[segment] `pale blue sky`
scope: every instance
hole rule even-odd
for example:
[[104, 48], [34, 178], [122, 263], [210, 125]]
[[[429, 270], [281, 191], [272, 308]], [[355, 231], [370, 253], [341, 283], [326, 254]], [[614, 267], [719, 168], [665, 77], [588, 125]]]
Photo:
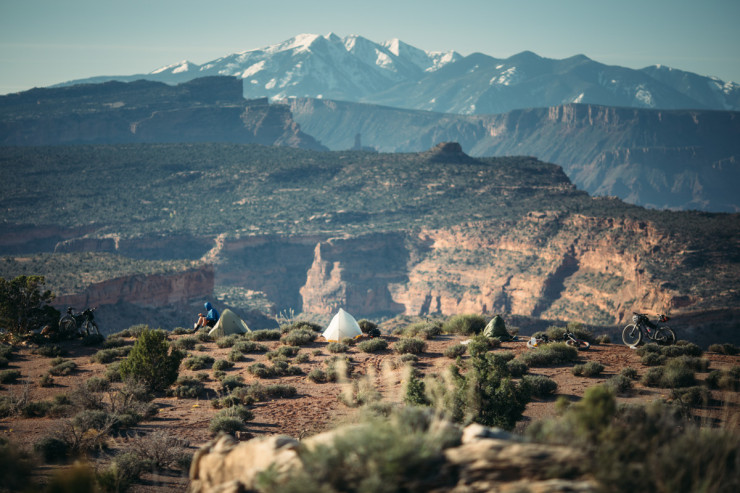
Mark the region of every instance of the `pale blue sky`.
[[275, 44], [301, 33], [349, 35], [357, 34], [378, 42], [396, 37], [419, 48], [432, 51], [455, 50], [465, 55], [478, 51], [502, 59], [527, 49], [548, 58], [564, 58], [580, 53], [602, 63], [637, 68], [659, 64], [740, 83], [740, 0], [452, 0], [370, 0], [359, 2], [348, 0], [209, 0], [0, 0], [0, 95], [96, 75], [126, 75], [149, 72], [157, 68], [186, 59], [199, 64], [229, 54]]

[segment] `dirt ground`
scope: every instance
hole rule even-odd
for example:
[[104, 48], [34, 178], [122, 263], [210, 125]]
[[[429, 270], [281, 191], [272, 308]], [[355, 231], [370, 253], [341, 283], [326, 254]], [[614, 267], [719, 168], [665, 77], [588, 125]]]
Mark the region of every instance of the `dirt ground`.
[[[299, 365], [304, 375], [259, 380], [245, 370], [253, 362], [269, 362], [264, 354], [249, 354], [228, 371], [227, 375], [241, 375], [245, 382], [280, 383], [296, 386], [296, 397], [256, 403], [252, 408], [255, 416], [238, 438], [243, 440], [262, 435], [283, 434], [298, 438], [306, 437], [351, 420], [356, 410], [345, 405], [337, 398], [343, 388], [341, 383], [313, 383], [306, 376], [313, 367], [324, 368], [324, 361], [332, 355], [327, 349], [327, 344], [321, 337], [315, 342], [300, 349], [309, 356], [309, 360]], [[556, 398], [534, 400], [527, 406], [523, 420], [517, 425], [516, 432], [521, 432], [534, 420], [554, 415], [557, 396], [564, 396], [572, 400], [579, 399], [587, 388], [604, 381], [627, 367], [635, 368], [641, 376], [646, 370], [635, 351], [622, 344], [600, 344], [580, 353], [581, 362], [597, 361], [605, 366], [605, 371], [597, 378], [576, 377], [572, 373], [572, 364], [560, 366], [530, 369], [529, 374], [548, 376], [558, 383]], [[15, 351], [7, 369], [18, 369], [22, 376], [17, 383], [0, 385], [0, 395], [20, 395], [26, 388], [32, 400], [51, 399], [54, 395], [71, 391], [91, 377], [104, 375], [105, 365], [91, 362], [90, 358], [99, 348], [84, 347], [78, 340], [60, 343], [67, 352], [66, 357], [77, 362], [78, 370], [69, 375], [54, 377], [54, 387], [38, 386], [39, 378], [50, 369], [50, 359], [32, 353], [34, 346], [21, 347]], [[157, 430], [163, 430], [188, 441], [193, 452], [213, 438], [209, 428], [210, 421], [217, 411], [209, 401], [218, 396], [220, 385], [213, 377], [213, 369], [192, 371], [181, 368], [180, 376], [206, 372], [210, 376], [206, 383], [207, 395], [199, 399], [184, 399], [160, 396], [155, 401], [158, 411], [155, 417], [138, 425], [129, 435]], [[398, 355], [389, 350], [373, 354], [363, 353], [352, 347], [348, 354], [353, 360], [353, 375], [370, 377], [386, 401], [401, 402], [403, 393], [404, 366], [398, 363]], [[11, 417], [0, 419], [0, 435], [24, 446], [29, 446], [43, 437], [54, 433], [60, 426], [60, 419]], [[428, 341], [426, 351], [420, 355], [416, 367], [425, 374], [441, 373], [453, 361], [443, 355], [446, 348], [467, 338], [461, 336], [443, 335]], [[714, 402], [724, 402], [699, 411], [699, 416], [710, 423], [725, 422], [737, 418], [740, 401], [737, 393], [723, 394], [713, 391]], [[183, 491], [187, 485], [187, 472], [171, 472], [144, 475], [143, 484], [135, 484], [130, 491]], [[669, 397], [671, 391], [644, 387], [636, 382], [631, 396], [619, 398], [626, 402], [637, 402]], [[94, 465], [101, 467], [109, 462], [115, 451], [125, 447], [129, 438], [121, 436], [110, 440], [110, 449], [94, 459]], [[740, 364], [740, 357], [705, 353], [711, 362], [710, 369], [724, 369]], [[219, 348], [213, 342], [204, 344], [204, 351], [190, 351], [192, 355], [207, 354], [216, 359], [225, 359], [231, 348]], [[517, 354], [527, 351], [525, 337], [518, 341], [506, 342], [497, 351], [511, 351]], [[38, 466], [37, 475], [42, 481], [62, 466]], [[277, 340], [262, 343], [273, 349], [281, 345]], [[396, 341], [397, 337], [387, 336], [389, 345]], [[698, 373], [697, 379], [706, 378], [707, 373]]]

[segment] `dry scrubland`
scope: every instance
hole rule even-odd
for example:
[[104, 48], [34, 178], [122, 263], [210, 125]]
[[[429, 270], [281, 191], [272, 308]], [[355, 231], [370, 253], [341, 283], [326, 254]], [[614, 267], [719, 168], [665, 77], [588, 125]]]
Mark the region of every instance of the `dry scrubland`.
[[[363, 436], [369, 442], [391, 435], [392, 448], [374, 451], [365, 442], [353, 461], [377, 466], [355, 468], [354, 475], [389, 474], [391, 489], [420, 489], [416, 475], [438, 460], [446, 443], [428, 444], [398, 454], [394, 447], [425, 430], [426, 419], [409, 412], [418, 407], [464, 423], [472, 420], [505, 428], [531, 441], [568, 444], [592, 457], [573, 466], [607, 491], [635, 490], [668, 492], [672, 486], [690, 485], [697, 491], [734, 490], [738, 485], [740, 360], [733, 345], [713, 346], [709, 352], [687, 342], [667, 348], [649, 345], [636, 350], [583, 333], [594, 341], [590, 351], [572, 352], [562, 344], [535, 351], [526, 347], [526, 339], [490, 343], [476, 336], [468, 346], [460, 344], [481, 328], [482, 317], [458, 316], [451, 319], [381, 326], [382, 337], [327, 344], [311, 324], [212, 340], [202, 333], [190, 334], [181, 328], [167, 333], [166, 344], [183, 352], [176, 383], [163, 391], [152, 391], [121, 380], [120, 370], [139, 335], [156, 333], [140, 325], [103, 340], [29, 341], [3, 345], [0, 360], [0, 443], [3, 489], [33, 489], [79, 479], [106, 491], [182, 491], [187, 487], [191, 455], [219, 433], [230, 433], [239, 441], [282, 433], [299, 439], [365, 419], [380, 431]], [[326, 471], [315, 464], [305, 463], [316, 479], [298, 478], [306, 492], [321, 484], [326, 491], [369, 488], [356, 477], [321, 477]], [[263, 491], [293, 491], [291, 478], [267, 477], [259, 488]], [[410, 465], [386, 470], [375, 463], [387, 459]], [[572, 470], [547, 473], [554, 477], [573, 477]], [[405, 420], [407, 428], [392, 428]], [[367, 416], [383, 416], [378, 423]], [[458, 370], [449, 378], [451, 364]]]

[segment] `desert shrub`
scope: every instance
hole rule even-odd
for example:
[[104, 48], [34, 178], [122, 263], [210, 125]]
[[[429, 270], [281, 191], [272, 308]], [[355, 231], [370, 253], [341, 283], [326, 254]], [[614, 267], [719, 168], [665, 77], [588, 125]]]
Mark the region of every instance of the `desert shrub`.
[[521, 383], [522, 387], [531, 395], [540, 398], [545, 398], [555, 394], [558, 387], [557, 383], [553, 380], [547, 377], [539, 375], [526, 375], [522, 378]]
[[719, 354], [732, 355], [736, 355], [740, 352], [740, 348], [733, 344], [729, 343], [725, 343], [721, 344], [713, 344], [708, 347], [708, 351], [713, 352]]
[[708, 387], [712, 389], [717, 389], [727, 391], [736, 391], [740, 390], [740, 366], [735, 366], [728, 370], [714, 370], [709, 373], [705, 381]]
[[225, 359], [219, 359], [214, 362], [212, 366], [213, 370], [218, 371], [223, 371], [228, 370], [234, 367], [234, 363]]
[[145, 459], [133, 452], [124, 452], [117, 455], [109, 466], [97, 473], [97, 482], [101, 490], [105, 492], [123, 492], [128, 490], [132, 483], [140, 479], [141, 474], [151, 468], [150, 463]]
[[244, 359], [244, 354], [240, 351], [233, 349], [227, 354], [227, 355], [226, 359], [231, 362], [233, 363], [241, 361]]
[[169, 391], [169, 395], [181, 398], [197, 398], [205, 392], [205, 385], [199, 380], [195, 378], [187, 376], [180, 376], [175, 383], [175, 387]]
[[21, 376], [20, 370], [9, 369], [7, 370], [0, 371], [0, 384], [8, 384], [15, 383]]
[[220, 337], [216, 339], [216, 343], [217, 347], [222, 348], [229, 348], [234, 346], [240, 337], [240, 336], [233, 334], [228, 336]]
[[199, 330], [195, 335], [196, 339], [202, 343], [213, 342], [214, 340], [214, 336], [213, 338], [210, 334], [209, 336], [210, 327], [205, 329]]
[[373, 323], [373, 322], [366, 319], [362, 319], [357, 322], [363, 334], [368, 334], [369, 332], [370, 331], [377, 330], [377, 324]]
[[416, 322], [404, 328], [400, 333], [405, 337], [419, 337], [426, 340], [431, 339], [442, 333], [442, 325], [438, 322]]
[[357, 349], [362, 352], [367, 353], [372, 353], [382, 351], [388, 348], [388, 343], [385, 339], [379, 338], [368, 339], [357, 344]]
[[404, 380], [405, 384], [404, 393], [404, 401], [407, 405], [426, 406], [430, 405], [431, 403], [426, 395], [426, 390], [424, 381], [420, 377], [419, 372], [408, 367]]
[[127, 358], [120, 363], [119, 369], [123, 379], [134, 379], [144, 382], [151, 391], [159, 391], [164, 390], [173, 384], [178, 377], [179, 365], [184, 357], [183, 353], [177, 350], [171, 350], [167, 341], [167, 334], [162, 331], [144, 330], [139, 335]]
[[323, 329], [321, 325], [306, 321], [297, 320], [287, 323], [281, 324], [278, 330], [283, 334], [287, 334], [293, 330], [300, 329], [308, 330], [314, 332], [321, 333]]
[[454, 422], [466, 422], [473, 421], [488, 426], [496, 426], [510, 430], [521, 417], [529, 398], [530, 392], [526, 385], [516, 383], [511, 378], [506, 361], [494, 353], [485, 353], [478, 356], [471, 356], [469, 368], [465, 373], [461, 373], [460, 368], [454, 364], [450, 366], [446, 375], [432, 379], [427, 382], [427, 392], [434, 406], [445, 413]]
[[694, 371], [689, 367], [682, 365], [668, 365], [660, 367], [652, 367], [644, 374], [641, 380], [642, 384], [649, 387], [671, 388], [686, 387], [691, 386], [695, 384], [695, 378]]
[[647, 352], [641, 359], [641, 363], [646, 366], [659, 366], [665, 363], [667, 358], [662, 354], [651, 352]]
[[631, 380], [636, 380], [638, 376], [638, 374], [637, 370], [631, 367], [625, 367], [620, 371], [620, 375], [622, 375], [627, 378]]
[[133, 346], [121, 346], [119, 347], [103, 349], [98, 351], [91, 357], [91, 361], [102, 364], [107, 364], [119, 358], [123, 358], [127, 356], [132, 350]]
[[303, 370], [299, 367], [291, 364], [287, 361], [283, 360], [274, 360], [273, 363], [273, 368], [276, 376], [282, 376], [299, 375], [303, 374]]
[[192, 332], [192, 329], [189, 329], [185, 327], [177, 327], [173, 329], [172, 330], [172, 334], [175, 335], [183, 335], [188, 334]]
[[65, 350], [64, 350], [58, 345], [53, 344], [51, 345], [45, 345], [39, 346], [36, 350], [36, 354], [49, 358], [53, 358], [61, 356], [65, 354]]
[[214, 364], [215, 360], [212, 356], [208, 355], [199, 355], [195, 356], [192, 356], [184, 360], [183, 365], [186, 368], [190, 370], [195, 371], [208, 368]]
[[296, 356], [295, 362], [298, 363], [305, 363], [309, 361], [310, 360], [310, 356], [306, 353], [301, 353]]
[[49, 373], [48, 372], [43, 374], [39, 378], [38, 385], [41, 387], [52, 387], [54, 384], [54, 380], [53, 376]]
[[226, 372], [222, 370], [214, 370], [213, 375], [214, 379], [218, 381], [219, 381], [226, 377]]
[[251, 374], [259, 378], [271, 378], [277, 376], [277, 372], [274, 366], [273, 367], [269, 367], [263, 363], [255, 363], [247, 367], [247, 371]]
[[281, 331], [278, 329], [272, 329], [270, 330], [259, 330], [253, 331], [244, 335], [245, 340], [257, 341], [278, 340], [281, 338]]
[[609, 378], [605, 383], [609, 389], [610, 389], [617, 395], [625, 394], [631, 391], [633, 385], [632, 383], [632, 379], [620, 373]]
[[529, 369], [528, 365], [522, 361], [518, 359], [514, 359], [507, 362], [507, 368], [509, 372], [512, 377], [517, 378], [521, 377], [527, 373]]
[[349, 345], [337, 342], [330, 342], [327, 346], [328, 351], [332, 353], [342, 353], [346, 352], [350, 349]]
[[63, 462], [68, 458], [69, 450], [69, 445], [63, 440], [55, 436], [46, 436], [33, 443], [33, 451], [46, 463], [56, 463]]
[[574, 361], [578, 358], [578, 350], [563, 343], [550, 343], [529, 350], [518, 357], [526, 364], [531, 367], [558, 365]]
[[177, 339], [170, 344], [176, 349], [183, 350], [193, 350], [198, 342], [196, 337], [191, 336], [189, 337], [182, 337]]
[[326, 366], [326, 381], [335, 382], [339, 380], [349, 378], [352, 372], [351, 358], [347, 357], [343, 357], [334, 356], [327, 358], [324, 362]]
[[562, 417], [538, 422], [528, 428], [527, 433], [532, 439], [571, 446], [584, 451], [582, 466], [610, 491], [652, 492], [657, 491], [694, 491], [731, 492], [736, 490], [738, 485], [737, 471], [740, 466], [740, 456], [737, 452], [740, 439], [737, 432], [726, 429], [699, 428], [688, 423], [671, 407], [655, 402], [648, 406], [617, 406], [613, 392], [603, 385], [588, 389], [582, 400], [570, 406]]
[[297, 355], [301, 348], [297, 346], [281, 346], [276, 349], [267, 353], [266, 352], [266, 357], [270, 360], [280, 359], [291, 358]]
[[611, 339], [609, 335], [607, 334], [601, 334], [595, 338], [595, 343], [598, 344], [606, 344], [611, 343]]
[[481, 333], [486, 325], [486, 320], [482, 315], [472, 314], [462, 314], [460, 315], [455, 315], [447, 319], [442, 326], [442, 332], [450, 334], [456, 334], [469, 335]]
[[10, 345], [0, 344], [0, 358], [10, 359], [15, 349], [14, 345]]
[[21, 410], [21, 415], [26, 418], [33, 418], [42, 417], [46, 416], [48, 412], [52, 405], [51, 401], [29, 401]]
[[[209, 426], [209, 430], [215, 435], [222, 432], [230, 434], [234, 434], [245, 429], [244, 420], [235, 415], [229, 414], [223, 414], [219, 413], [211, 419]], [[229, 411], [234, 408], [227, 408], [222, 411]]]
[[317, 333], [311, 330], [303, 328], [293, 329], [280, 338], [280, 343], [291, 346], [301, 346], [309, 344], [315, 340], [317, 336]]
[[688, 341], [682, 340], [678, 340], [675, 345], [661, 347], [661, 353], [669, 357], [674, 357], [684, 355], [698, 357], [703, 355], [703, 350], [697, 345]]
[[311, 381], [315, 383], [323, 383], [327, 381], [327, 376], [326, 372], [319, 368], [314, 368], [307, 374], [307, 378]]
[[490, 338], [482, 334], [478, 334], [473, 336], [467, 346], [469, 354], [473, 357], [481, 356], [490, 350], [501, 346], [501, 340], [498, 338]]
[[267, 346], [255, 342], [250, 340], [240, 340], [234, 344], [233, 349], [242, 353], [264, 352], [268, 350]]
[[133, 454], [144, 460], [150, 469], [154, 468], [158, 470], [167, 469], [181, 469], [183, 464], [187, 464], [190, 458], [186, 448], [190, 445], [187, 441], [163, 431], [159, 430], [143, 436], [138, 436], [130, 442], [130, 448]]
[[444, 356], [448, 358], [454, 359], [465, 354], [467, 350], [467, 346], [460, 344], [456, 344], [448, 347], [444, 352]]
[[107, 349], [121, 347], [129, 345], [133, 345], [123, 337], [116, 337], [110, 336], [104, 340], [102, 345], [104, 349]]
[[671, 399], [681, 407], [685, 409], [697, 408], [708, 404], [711, 398], [711, 392], [706, 387], [700, 386], [693, 386], [689, 387], [672, 389], [671, 394]]
[[413, 364], [418, 363], [419, 359], [417, 355], [412, 353], [406, 353], [401, 355], [398, 359], [402, 364]]
[[82, 345], [87, 346], [94, 346], [99, 345], [104, 342], [105, 339], [103, 335], [99, 334], [90, 334], [84, 336], [82, 340]]
[[418, 354], [423, 352], [426, 348], [426, 342], [420, 339], [412, 338], [405, 338], [398, 341], [393, 345], [393, 349], [396, 353], [403, 354], [409, 353], [414, 354]]
[[107, 366], [104, 372], [104, 378], [111, 382], [118, 382], [122, 380], [120, 372], [120, 362], [116, 362]]
[[605, 368], [603, 364], [595, 361], [590, 361], [584, 364], [575, 365], [572, 370], [573, 375], [577, 376], [592, 377], [597, 376], [601, 374]]
[[220, 381], [222, 389], [226, 392], [231, 392], [235, 389], [246, 385], [242, 376], [240, 375], [231, 375], [224, 378]]
[[648, 343], [636, 349], [635, 353], [640, 357], [644, 357], [646, 354], [651, 353], [661, 354], [661, 346], [655, 343]]

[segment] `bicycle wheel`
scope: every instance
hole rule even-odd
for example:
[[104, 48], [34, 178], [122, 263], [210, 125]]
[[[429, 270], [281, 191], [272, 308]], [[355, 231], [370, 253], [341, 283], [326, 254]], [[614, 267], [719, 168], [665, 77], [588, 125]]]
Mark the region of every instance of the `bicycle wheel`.
[[566, 345], [577, 348], [577, 350], [582, 351], [588, 350], [590, 347], [590, 343], [584, 340], [576, 339], [577, 340], [569, 339], [566, 341]]
[[641, 330], [634, 324], [629, 324], [623, 329], [622, 336], [623, 341], [626, 345], [631, 346], [636, 346], [640, 344], [642, 340], [643, 335]]
[[676, 337], [674, 332], [667, 326], [662, 327], [658, 328], [655, 339], [660, 344], [668, 345], [672, 345], [676, 343]]
[[69, 315], [65, 315], [59, 322], [59, 328], [61, 333], [66, 334], [74, 333], [77, 329], [76, 322], [73, 317]]

